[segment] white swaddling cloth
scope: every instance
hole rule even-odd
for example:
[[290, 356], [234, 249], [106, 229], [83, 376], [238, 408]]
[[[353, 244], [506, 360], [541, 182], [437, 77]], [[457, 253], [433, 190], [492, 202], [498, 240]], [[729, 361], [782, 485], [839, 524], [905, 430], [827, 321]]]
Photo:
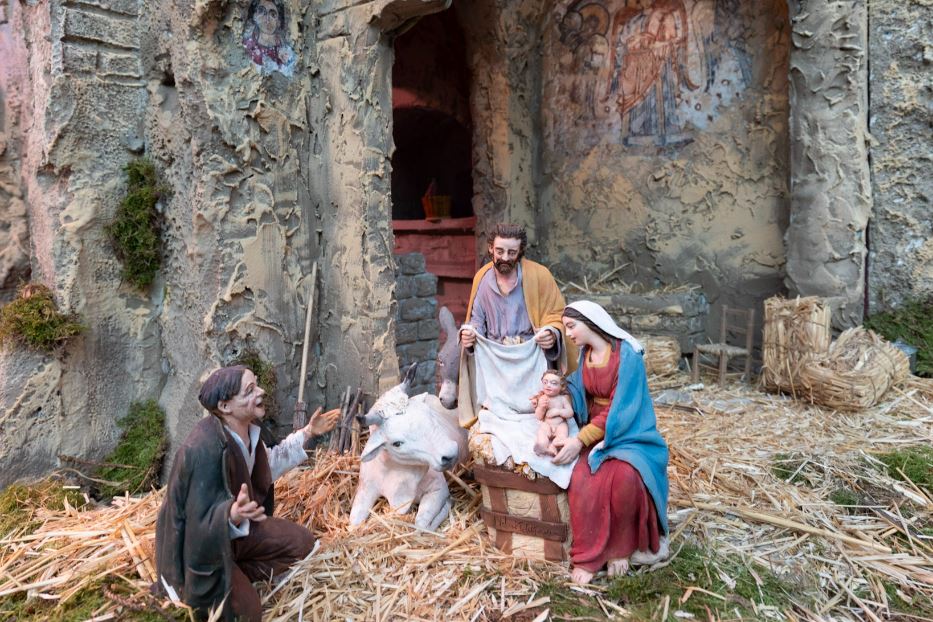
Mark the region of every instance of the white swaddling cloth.
[[[550, 456], [538, 456], [533, 448], [540, 423], [535, 417], [530, 398], [541, 389], [541, 377], [547, 368], [547, 362], [542, 351], [533, 340], [516, 345], [503, 345], [477, 335], [474, 349], [475, 385], [479, 432], [490, 435], [493, 454], [497, 464], [503, 464], [510, 456], [515, 463], [526, 463], [536, 472], [547, 477], [562, 488], [567, 488], [575, 462], [560, 466], [553, 464]], [[578, 433], [577, 423], [572, 418], [567, 420], [570, 437]]]

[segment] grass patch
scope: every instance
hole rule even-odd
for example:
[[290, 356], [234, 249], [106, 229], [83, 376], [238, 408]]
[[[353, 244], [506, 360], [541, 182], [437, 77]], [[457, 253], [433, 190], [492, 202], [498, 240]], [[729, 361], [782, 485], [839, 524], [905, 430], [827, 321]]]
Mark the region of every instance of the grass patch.
[[806, 458], [785, 453], [775, 454], [771, 469], [774, 476], [779, 479], [790, 483], [807, 482], [803, 472]]
[[152, 162], [144, 157], [129, 162], [124, 168], [128, 183], [127, 193], [121, 201], [114, 219], [106, 228], [117, 256], [123, 264], [123, 277], [138, 289], [145, 291], [152, 283], [161, 265], [161, 234], [162, 218], [156, 207], [159, 200], [168, 193], [168, 187], [162, 183]]
[[146, 490], [156, 483], [168, 443], [164, 412], [154, 399], [143, 402], [133, 402], [127, 415], [118, 425], [124, 430], [120, 441], [97, 474], [97, 478], [114, 483], [110, 485], [99, 485], [98, 494], [102, 497], [110, 497], [122, 494], [127, 491], [131, 494]]
[[163, 622], [167, 620], [180, 622], [188, 619], [183, 609], [161, 610], [155, 598], [146, 593], [138, 593], [133, 587], [123, 584], [110, 584], [105, 586], [101, 579], [81, 589], [65, 602], [35, 598], [27, 599], [24, 594], [20, 593], [0, 599], [0, 620], [14, 622], [45, 622], [52, 620], [59, 622], [80, 622], [91, 619], [104, 607], [110, 605], [124, 605], [116, 620], [131, 620], [135, 622]]
[[[689, 543], [683, 546], [675, 558], [666, 566], [657, 570], [613, 579], [608, 590], [608, 596], [632, 612], [634, 619], [648, 619], [663, 602], [666, 595], [670, 597], [671, 611], [677, 609], [691, 613], [700, 619], [708, 619], [710, 611], [718, 619], [756, 619], [753, 603], [787, 609], [792, 606], [791, 594], [799, 594], [801, 590], [794, 588], [765, 568], [758, 566], [750, 567], [741, 560], [724, 556]], [[685, 603], [678, 602], [690, 586], [700, 587], [723, 598], [719, 598], [703, 592], [694, 591]]]
[[85, 497], [77, 490], [65, 489], [63, 480], [48, 478], [29, 484], [12, 484], [0, 493], [0, 539], [14, 531], [31, 531], [37, 527], [36, 512], [41, 508], [52, 510], [64, 510], [66, 499], [71, 507], [79, 508], [85, 505]]
[[842, 488], [838, 488], [831, 492], [829, 498], [834, 504], [841, 506], [855, 506], [861, 504], [861, 499], [854, 491]]
[[891, 341], [900, 340], [918, 348], [916, 370], [918, 375], [928, 377], [933, 376], [933, 299], [925, 301], [916, 301], [908, 303], [894, 311], [872, 315], [864, 321], [864, 325]]
[[909, 594], [901, 587], [884, 581], [883, 584], [892, 614], [906, 614], [914, 616], [919, 616], [928, 618], [933, 617], [933, 600], [921, 594], [914, 592]]
[[875, 457], [885, 465], [885, 470], [890, 477], [904, 482], [904, 474], [916, 485], [929, 491], [933, 491], [933, 448], [926, 446], [916, 446], [881, 454], [876, 454]]
[[21, 287], [16, 298], [0, 309], [0, 344], [4, 345], [14, 343], [23, 345], [49, 353], [53, 352], [71, 338], [82, 333], [84, 329], [76, 316], [60, 313], [50, 290], [42, 284], [28, 284]]

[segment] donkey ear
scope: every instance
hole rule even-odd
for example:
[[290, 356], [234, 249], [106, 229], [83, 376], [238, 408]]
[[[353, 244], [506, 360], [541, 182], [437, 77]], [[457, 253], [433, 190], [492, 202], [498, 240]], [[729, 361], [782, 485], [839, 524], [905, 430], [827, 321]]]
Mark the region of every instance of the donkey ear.
[[441, 306], [439, 313], [439, 322], [443, 331], [448, 335], [457, 333], [454, 318], [451, 312], [446, 306]]
[[386, 441], [385, 436], [381, 429], [382, 428], [377, 428], [374, 432], [370, 434], [369, 438], [361, 454], [361, 462], [366, 462], [373, 459], [384, 446]]
[[415, 362], [406, 370], [404, 377], [401, 383], [402, 389], [406, 392], [406, 394], [414, 379], [418, 364], [419, 363]]

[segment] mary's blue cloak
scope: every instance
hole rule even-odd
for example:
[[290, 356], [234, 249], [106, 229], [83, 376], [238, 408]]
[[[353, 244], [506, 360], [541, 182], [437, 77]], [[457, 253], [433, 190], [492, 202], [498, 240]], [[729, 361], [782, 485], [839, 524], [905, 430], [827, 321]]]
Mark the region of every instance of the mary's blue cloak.
[[[588, 461], [591, 470], [594, 474], [606, 459], [613, 458], [627, 462], [636, 468], [653, 500], [663, 532], [668, 534], [667, 507], [669, 486], [667, 474], [668, 447], [656, 427], [656, 418], [648, 386], [643, 356], [634, 350], [628, 342], [620, 341], [620, 363], [618, 371], [618, 382], [612, 399], [603, 442], [590, 452]], [[572, 399], [575, 418], [582, 428], [589, 420], [582, 374], [585, 352], [581, 352], [577, 369], [568, 379], [568, 388]]]

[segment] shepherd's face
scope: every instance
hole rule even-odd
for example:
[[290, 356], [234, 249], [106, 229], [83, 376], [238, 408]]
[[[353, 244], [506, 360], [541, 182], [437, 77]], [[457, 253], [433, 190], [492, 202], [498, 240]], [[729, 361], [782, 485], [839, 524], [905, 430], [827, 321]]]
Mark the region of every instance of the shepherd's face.
[[269, 36], [274, 35], [278, 29], [280, 21], [280, 13], [275, 3], [271, 0], [263, 0], [257, 5], [253, 16], [253, 20], [262, 35]]
[[255, 374], [247, 368], [243, 373], [239, 392], [229, 400], [222, 401], [217, 405], [222, 415], [241, 422], [252, 423], [261, 420], [265, 414], [264, 402], [265, 391], [259, 386]]

